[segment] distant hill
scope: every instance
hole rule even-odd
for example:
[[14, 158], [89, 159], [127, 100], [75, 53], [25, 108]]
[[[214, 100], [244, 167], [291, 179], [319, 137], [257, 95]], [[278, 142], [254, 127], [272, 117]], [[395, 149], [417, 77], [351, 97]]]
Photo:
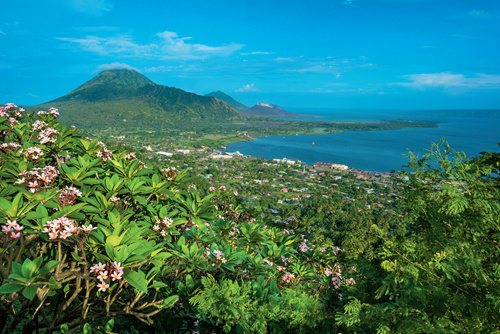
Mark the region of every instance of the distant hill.
[[60, 110], [60, 120], [69, 125], [74, 125], [85, 128], [120, 127], [135, 127], [140, 126], [156, 128], [197, 123], [225, 122], [246, 119], [221, 100], [208, 96], [202, 96], [184, 91], [180, 89], [156, 84], [138, 72], [126, 69], [119, 70], [106, 70], [69, 93], [59, 98], [37, 106], [31, 107], [30, 110], [45, 110], [52, 106]]
[[226, 94], [221, 91], [215, 91], [210, 93], [205, 95], [205, 96], [209, 96], [214, 97], [221, 100], [225, 102], [231, 107], [237, 111], [243, 112], [249, 108], [247, 107], [235, 100], [230, 96]]
[[259, 103], [246, 110], [245, 113], [256, 116], [270, 117], [291, 118], [299, 118], [314, 117], [316, 116], [298, 114], [287, 111], [276, 105], [272, 104], [263, 103]]

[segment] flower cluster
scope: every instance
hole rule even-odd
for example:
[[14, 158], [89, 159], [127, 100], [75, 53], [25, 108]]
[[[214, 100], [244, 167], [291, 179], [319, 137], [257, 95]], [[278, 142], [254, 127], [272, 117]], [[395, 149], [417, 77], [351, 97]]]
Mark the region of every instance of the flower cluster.
[[41, 130], [38, 136], [38, 138], [41, 144], [50, 143], [55, 143], [57, 140], [57, 136], [55, 136], [59, 133], [56, 129], [49, 127], [48, 128]]
[[333, 277], [332, 280], [333, 285], [335, 289], [339, 289], [340, 288], [342, 284], [341, 280], [337, 277]]
[[56, 117], [60, 115], [59, 114], [58, 109], [51, 107], [48, 112], [46, 111], [38, 111], [37, 115], [46, 115], [50, 114], [52, 117]]
[[112, 152], [109, 150], [108, 150], [106, 146], [103, 142], [99, 141], [98, 144], [98, 145], [103, 149], [96, 152], [96, 156], [102, 158], [103, 160], [103, 162], [110, 161], [112, 158]]
[[23, 176], [15, 182], [18, 184], [23, 184], [27, 185], [31, 193], [35, 193], [39, 191], [51, 183], [55, 180], [59, 173], [58, 169], [53, 166], [46, 166], [42, 168], [34, 168], [29, 171], [24, 171], [18, 175]]
[[37, 131], [41, 131], [42, 130], [49, 125], [46, 122], [38, 120], [37, 120], [32, 124], [32, 128], [31, 132]]
[[24, 155], [27, 159], [34, 162], [35, 161], [41, 158], [41, 157], [44, 153], [42, 149], [38, 147], [29, 147], [29, 148], [25, 150], [21, 150], [20, 153]]
[[179, 174], [179, 171], [174, 167], [165, 167], [167, 168], [163, 168], [161, 171], [165, 173], [166, 176], [168, 181], [172, 181], [175, 177], [175, 176]]
[[23, 226], [19, 225], [16, 220], [11, 221], [7, 220], [5, 225], [3, 226], [2, 227], [2, 234], [6, 237], [10, 239], [15, 239], [20, 237], [21, 235], [21, 231], [23, 228]]
[[4, 105], [6, 106], [0, 107], [0, 117], [11, 117], [9, 116], [14, 115], [17, 117], [22, 117], [22, 112], [24, 112], [24, 109], [20, 108], [21, 109], [17, 110], [18, 106], [12, 103], [8, 103]]
[[[224, 254], [223, 252], [219, 250], [215, 250], [211, 252], [208, 249], [207, 254], [209, 256], [211, 255], [216, 257], [214, 258], [218, 261], [222, 262], [223, 264], [227, 262], [226, 257], [225, 259]], [[211, 264], [214, 266], [215, 266], [215, 263]]]
[[103, 264], [101, 263], [96, 264], [90, 268], [90, 272], [96, 274], [100, 282], [96, 285], [99, 287], [99, 291], [105, 292], [109, 286], [110, 281], [114, 281], [121, 280], [124, 272], [120, 262], [115, 262]]
[[264, 258], [263, 263], [265, 263], [265, 265], [273, 266], [274, 264], [274, 263], [266, 259], [265, 260]]
[[153, 230], [157, 232], [159, 231], [160, 235], [165, 237], [170, 234], [169, 229], [173, 226], [174, 220], [168, 217], [165, 217], [161, 220], [157, 219], [156, 222], [157, 223], [153, 226]]
[[333, 251], [334, 255], [338, 255], [339, 253], [343, 251], [342, 249], [336, 246], [334, 248], [333, 246]]
[[211, 192], [217, 191], [215, 190], [217, 189], [213, 186], [209, 187], [208, 191]]
[[294, 280], [295, 276], [295, 275], [288, 272], [287, 272], [282, 276], [282, 280], [286, 282], [286, 283], [290, 283], [293, 278]]
[[8, 143], [4, 143], [0, 145], [0, 149], [4, 151], [6, 153], [8, 153], [8, 150], [15, 151], [20, 148], [21, 148], [21, 145], [15, 142], [10, 142]]
[[81, 191], [73, 187], [69, 187], [67, 186], [63, 189], [57, 191], [61, 194], [58, 195], [58, 200], [61, 206], [69, 205], [73, 205], [77, 197], [81, 197], [82, 195]]
[[97, 227], [94, 227], [90, 224], [87, 226], [76, 227], [73, 220], [69, 219], [66, 217], [63, 217], [46, 222], [44, 231], [43, 229], [41, 233], [47, 233], [50, 240], [59, 241], [65, 241], [70, 239], [68, 238], [72, 236], [76, 237], [76, 236], [80, 230], [84, 231], [84, 237], [87, 237], [89, 233], [93, 230], [97, 229]]
[[133, 153], [129, 153], [127, 154], [123, 157], [127, 160], [132, 160], [137, 159], [136, 155]]
[[11, 103], [7, 103], [4, 107], [0, 107], [0, 117], [4, 117], [7, 118], [10, 126], [10, 130], [9, 131], [13, 129], [14, 125], [19, 124], [18, 118], [19, 119], [23, 117], [23, 115], [24, 109], [20, 108], [18, 109], [17, 110], [18, 106]]
[[236, 234], [241, 234], [241, 232], [237, 227], [235, 222], [232, 223], [233, 227], [232, 225], [232, 230], [227, 233], [231, 236], [234, 236]]
[[287, 266], [287, 262], [290, 263], [293, 261], [293, 256], [291, 256], [288, 258], [287, 258], [283, 255], [281, 255], [281, 259], [285, 266]]
[[50, 240], [68, 240], [72, 236], [78, 234], [78, 227], [74, 226], [74, 221], [65, 217], [60, 218], [45, 222], [45, 229], [41, 231], [48, 234]]
[[307, 241], [307, 239], [304, 239], [300, 245], [299, 244], [299, 248], [302, 252], [306, 252], [310, 249], [309, 248], [306, 243]]

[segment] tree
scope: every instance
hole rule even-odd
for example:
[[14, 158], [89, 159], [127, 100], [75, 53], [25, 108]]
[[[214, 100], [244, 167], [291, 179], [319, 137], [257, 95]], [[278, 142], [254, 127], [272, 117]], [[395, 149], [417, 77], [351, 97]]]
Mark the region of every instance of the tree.
[[499, 332], [500, 325], [500, 246], [498, 241], [500, 237], [500, 196], [497, 177], [492, 174], [497, 166], [491, 163], [492, 153], [475, 160], [468, 160], [463, 153], [456, 152], [445, 143], [432, 144], [430, 153], [419, 159], [410, 153], [410, 166], [415, 172], [401, 174], [409, 176], [409, 182], [402, 187], [402, 206], [405, 211], [404, 223], [395, 228], [385, 229], [374, 226], [383, 243], [380, 249], [379, 269], [366, 274], [371, 285], [358, 287], [373, 289], [374, 295], [362, 297], [351, 301], [338, 316], [339, 322], [367, 331], [417, 333], [483, 333]]

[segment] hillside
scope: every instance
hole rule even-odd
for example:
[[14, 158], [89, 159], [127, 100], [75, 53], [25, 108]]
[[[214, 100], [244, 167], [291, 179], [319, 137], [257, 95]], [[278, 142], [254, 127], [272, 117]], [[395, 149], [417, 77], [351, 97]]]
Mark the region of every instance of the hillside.
[[316, 116], [298, 114], [287, 111], [277, 105], [264, 103], [259, 103], [246, 110], [245, 113], [250, 115], [266, 117], [274, 117], [295, 118], [311, 118]]
[[205, 95], [205, 96], [209, 96], [214, 97], [221, 100], [225, 102], [231, 107], [237, 111], [242, 112], [246, 111], [249, 108], [234, 99], [230, 96], [226, 94], [221, 91], [215, 91], [210, 93]]
[[180, 89], [156, 84], [140, 73], [130, 70], [124, 69], [120, 70], [106, 70], [69, 93], [59, 98], [37, 106], [31, 107], [30, 110], [42, 110], [54, 107], [61, 110], [60, 120], [67, 124], [74, 125], [84, 128], [123, 127], [143, 127], [160, 128], [191, 123], [221, 123], [239, 120], [244, 118], [221, 100], [208, 96], [202, 96], [184, 91]]

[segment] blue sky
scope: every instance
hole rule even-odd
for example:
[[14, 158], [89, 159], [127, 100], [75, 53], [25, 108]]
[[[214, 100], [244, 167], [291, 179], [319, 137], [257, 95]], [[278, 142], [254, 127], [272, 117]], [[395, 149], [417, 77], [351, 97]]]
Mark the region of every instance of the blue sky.
[[16, 0], [0, 4], [3, 19], [0, 25], [0, 102], [33, 105], [49, 101], [68, 93], [103, 70], [111, 68], [134, 68], [158, 84], [175, 87], [199, 94], [220, 90], [249, 106], [259, 102], [274, 103], [286, 108], [452, 109], [500, 109], [500, 0], [291, 0], [285, 1], [265, 0], [180, 0], [135, 1], [125, 0]]

